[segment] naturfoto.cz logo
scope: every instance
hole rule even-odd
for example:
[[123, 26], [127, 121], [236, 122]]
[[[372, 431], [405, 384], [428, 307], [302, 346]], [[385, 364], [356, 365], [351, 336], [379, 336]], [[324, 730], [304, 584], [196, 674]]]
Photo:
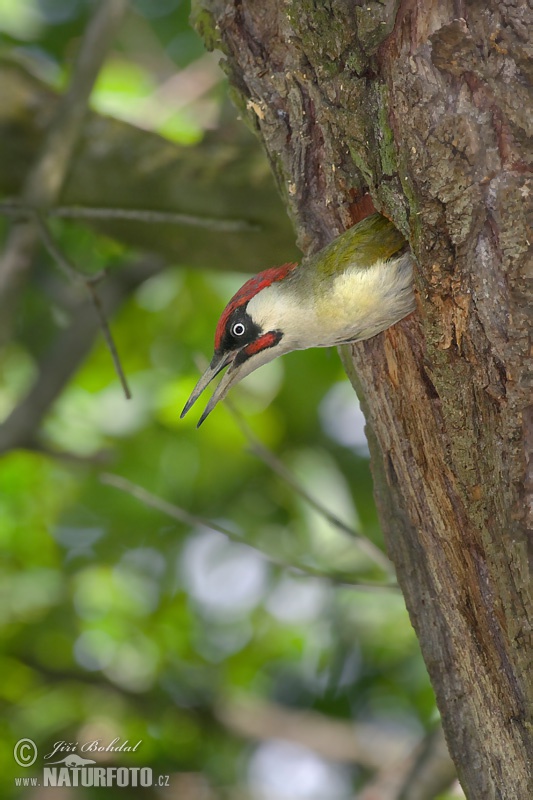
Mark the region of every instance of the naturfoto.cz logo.
[[[49, 762], [43, 765], [42, 779], [35, 776], [15, 777], [15, 786], [50, 787], [149, 787], [156, 786], [160, 787], [169, 785], [169, 775], [160, 775], [154, 780], [152, 769], [148, 767], [96, 766], [95, 760], [78, 754], [77, 750], [84, 753], [94, 753], [135, 752], [142, 742], [138, 742], [133, 746], [126, 740], [121, 744], [118, 737], [105, 746], [100, 739], [84, 743], [79, 747], [79, 743], [61, 741], [54, 744], [52, 751], [43, 757]], [[14, 759], [19, 766], [26, 768], [30, 767], [35, 763], [38, 753], [37, 746], [33, 740], [26, 738], [19, 740], [14, 747]], [[57, 760], [51, 761], [54, 756]]]

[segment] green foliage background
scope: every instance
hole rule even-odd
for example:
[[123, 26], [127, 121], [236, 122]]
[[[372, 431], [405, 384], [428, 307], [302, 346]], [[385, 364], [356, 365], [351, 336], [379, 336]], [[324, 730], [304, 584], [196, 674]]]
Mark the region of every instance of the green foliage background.
[[[0, 796], [39, 798], [38, 789], [14, 787], [14, 777], [36, 774], [55, 742], [143, 741], [136, 752], [108, 758], [101, 763], [152, 767], [155, 775], [170, 775], [171, 791], [146, 790], [146, 797], [348, 798], [369, 777], [363, 768], [320, 760], [305, 749], [255, 741], [231, 729], [226, 711], [243, 698], [317, 712], [328, 718], [374, 724], [383, 735], [415, 741], [436, 718], [433, 696], [401, 596], [396, 591], [356, 589], [344, 583], [383, 580], [383, 575], [353, 541], [326, 521], [279, 476], [249, 451], [242, 420], [297, 478], [304, 488], [359, 532], [382, 546], [357, 402], [334, 351], [297, 352], [257, 372], [231, 395], [238, 417], [222, 405], [197, 432], [197, 408], [180, 422], [180, 411], [198, 376], [197, 353], [210, 358], [214, 325], [227, 300], [242, 282], [246, 264], [228, 265], [228, 273], [191, 269], [184, 263], [171, 264], [134, 293], [111, 322], [134, 398], [126, 402], [101, 338], [44, 421], [40, 437], [45, 452], [18, 450], [4, 454], [0, 462], [1, 617], [0, 697], [4, 713], [0, 737]], [[137, 0], [91, 98], [93, 109], [129, 120], [192, 148], [207, 135], [222, 140], [239, 128], [227, 103], [225, 83], [188, 24], [189, 7], [178, 0]], [[92, 6], [87, 0], [0, 0], [1, 50], [58, 90], [67, 85], [74, 55]], [[68, 320], [68, 312], [44, 285], [59, 282], [53, 264], [43, 251], [18, 309], [13, 339], [0, 350], [0, 410], [5, 418], [33, 383], [39, 361]], [[120, 244], [71, 221], [54, 221], [54, 234], [74, 262], [87, 270], [119, 270], [132, 254]], [[192, 513], [228, 525], [246, 544], [235, 543], [202, 525], [185, 526], [101, 481], [103, 471], [118, 474]], [[186, 70], [208, 88], [191, 91], [189, 102], [152, 99], [171, 76]], [[35, 740], [40, 756], [33, 769], [25, 770], [13, 763], [13, 744], [23, 736]], [[78, 789], [67, 797], [99, 798], [125, 796], [121, 789]], [[220, 233], [199, 232], [216, 249]], [[305, 764], [316, 783], [297, 778]], [[305, 574], [306, 569], [331, 575], [332, 579]]]

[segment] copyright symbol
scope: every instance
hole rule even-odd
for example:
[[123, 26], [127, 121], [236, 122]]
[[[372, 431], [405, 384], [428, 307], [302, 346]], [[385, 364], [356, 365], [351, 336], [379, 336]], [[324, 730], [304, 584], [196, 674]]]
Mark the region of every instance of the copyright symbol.
[[37, 756], [37, 747], [34, 741], [28, 738], [18, 740], [14, 747], [14, 759], [19, 766], [26, 768], [31, 766], [35, 763]]

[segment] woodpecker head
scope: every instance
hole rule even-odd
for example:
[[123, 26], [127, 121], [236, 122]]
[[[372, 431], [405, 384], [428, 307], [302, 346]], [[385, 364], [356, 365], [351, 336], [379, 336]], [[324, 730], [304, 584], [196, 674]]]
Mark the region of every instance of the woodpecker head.
[[284, 322], [282, 293], [279, 283], [285, 281], [297, 264], [288, 263], [279, 267], [271, 268], [261, 272], [246, 282], [232, 298], [221, 315], [215, 334], [215, 347], [212, 361], [196, 385], [180, 416], [185, 415], [212, 380], [227, 366], [227, 371], [217, 387], [199, 421], [199, 427], [219, 401], [223, 399], [231, 387], [257, 368], [296, 347]]

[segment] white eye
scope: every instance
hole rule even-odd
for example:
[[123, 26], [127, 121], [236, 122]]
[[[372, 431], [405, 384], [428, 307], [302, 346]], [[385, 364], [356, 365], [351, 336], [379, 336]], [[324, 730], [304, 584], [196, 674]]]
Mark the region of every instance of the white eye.
[[245, 327], [243, 323], [242, 322], [238, 322], [233, 325], [232, 329], [232, 333], [233, 335], [238, 337], [242, 336], [245, 332]]

